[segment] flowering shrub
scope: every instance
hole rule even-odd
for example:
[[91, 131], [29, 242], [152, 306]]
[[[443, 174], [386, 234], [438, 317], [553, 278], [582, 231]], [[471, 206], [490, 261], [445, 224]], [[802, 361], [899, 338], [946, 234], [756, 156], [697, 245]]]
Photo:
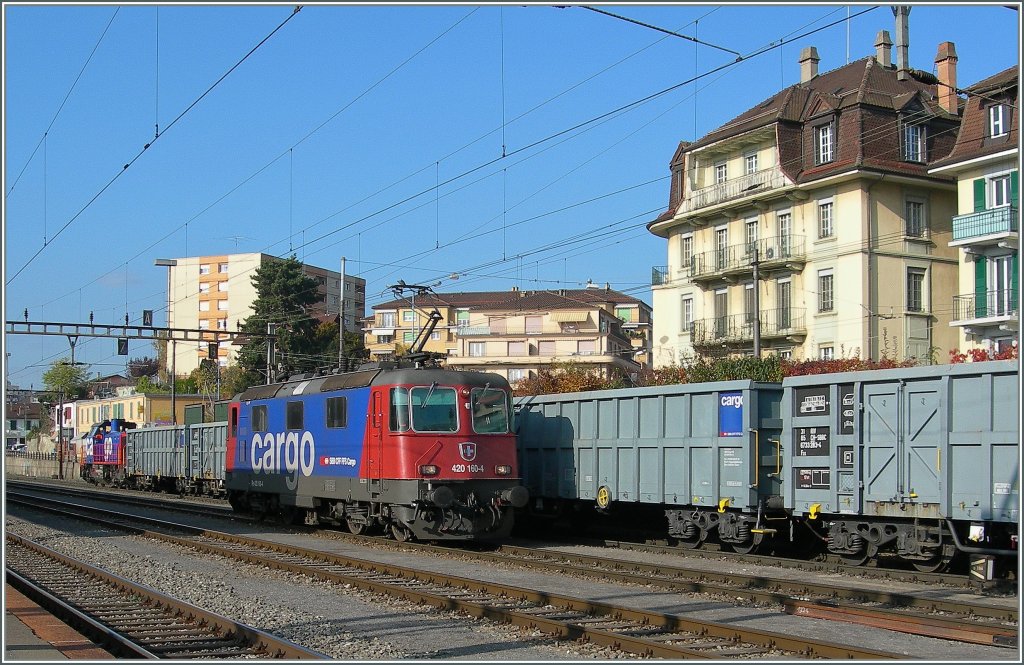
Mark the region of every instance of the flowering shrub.
[[975, 348], [962, 352], [958, 349], [952, 349], [949, 351], [950, 363], [981, 362], [992, 360], [1013, 360], [1018, 358], [1018, 351], [1017, 344], [1013, 343], [1001, 351], [995, 352], [981, 348]]

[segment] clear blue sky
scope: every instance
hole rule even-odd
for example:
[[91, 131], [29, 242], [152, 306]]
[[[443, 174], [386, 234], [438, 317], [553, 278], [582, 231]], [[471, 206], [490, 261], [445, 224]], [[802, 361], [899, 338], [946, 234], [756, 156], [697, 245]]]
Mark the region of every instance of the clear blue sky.
[[[62, 321], [83, 322], [92, 310], [100, 323], [140, 322], [142, 309], [154, 309], [157, 325], [165, 324], [166, 272], [153, 259], [260, 250], [336, 270], [345, 255], [348, 272], [367, 279], [368, 308], [392, 296], [386, 287], [398, 280], [426, 285], [457, 271], [461, 279], [443, 282], [436, 291], [579, 288], [589, 279], [650, 301], [650, 267], [667, 263], [665, 241], [648, 234], [643, 226], [668, 206], [668, 164], [679, 141], [695, 139], [799, 80], [798, 54], [806, 45], [818, 48], [822, 73], [874, 53], [874, 37], [882, 28], [896, 34], [888, 5], [596, 5], [600, 9], [697, 39], [684, 39], [577, 6], [521, 5], [379, 6], [307, 5], [232, 71], [228, 71], [290, 16], [294, 6], [66, 5], [4, 3], [4, 299], [6, 320]], [[961, 88], [1018, 63], [1021, 17], [1005, 3], [914, 5], [910, 17], [910, 66], [930, 72], [939, 42], [955, 42]], [[41, 373], [70, 351], [66, 338], [11, 335], [4, 338], [12, 384], [42, 388]], [[80, 340], [75, 354], [95, 375], [125, 370], [113, 339]], [[154, 355], [152, 348], [134, 341], [130, 356]], [[675, 85], [675, 90], [620, 110]]]

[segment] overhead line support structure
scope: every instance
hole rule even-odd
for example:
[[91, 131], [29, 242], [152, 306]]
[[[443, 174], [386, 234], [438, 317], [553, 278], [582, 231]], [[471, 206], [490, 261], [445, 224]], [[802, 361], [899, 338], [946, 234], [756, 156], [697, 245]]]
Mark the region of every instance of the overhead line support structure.
[[[96, 337], [139, 339], [158, 341], [164, 340], [206, 342], [228, 341], [232, 343], [236, 341], [245, 342], [253, 334], [237, 331], [141, 326], [70, 323], [65, 322], [5, 321], [6, 334], [23, 334]], [[275, 338], [275, 334], [259, 333], [258, 337]]]

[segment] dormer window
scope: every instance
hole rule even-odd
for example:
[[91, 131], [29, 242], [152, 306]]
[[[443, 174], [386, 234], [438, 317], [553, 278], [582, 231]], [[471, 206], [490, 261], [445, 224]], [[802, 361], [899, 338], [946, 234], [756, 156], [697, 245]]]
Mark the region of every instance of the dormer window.
[[926, 161], [925, 126], [921, 124], [905, 124], [903, 130], [903, 156], [905, 161], [922, 162]]
[[821, 164], [833, 161], [834, 157], [835, 136], [834, 135], [834, 123], [830, 123], [816, 127], [814, 130], [815, 140], [815, 152], [816, 164]]
[[989, 137], [997, 137], [1002, 136], [1008, 133], [1006, 118], [1005, 106], [1001, 105], [994, 105], [988, 108], [988, 116], [989, 120], [988, 125], [989, 132], [988, 133]]

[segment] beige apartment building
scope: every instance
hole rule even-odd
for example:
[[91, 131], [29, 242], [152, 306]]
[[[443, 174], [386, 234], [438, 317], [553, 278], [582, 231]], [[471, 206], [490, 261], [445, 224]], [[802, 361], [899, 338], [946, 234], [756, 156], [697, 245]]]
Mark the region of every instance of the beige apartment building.
[[[184, 329], [235, 332], [253, 312], [252, 305], [257, 295], [252, 279], [256, 269], [270, 261], [281, 260], [276, 257], [259, 252], [156, 260], [156, 265], [168, 267], [167, 327]], [[317, 281], [320, 301], [315, 308], [315, 313], [327, 317], [337, 317], [342, 301], [341, 272], [304, 264], [304, 273]], [[168, 366], [173, 363], [175, 374], [186, 375], [199, 366], [200, 361], [208, 357], [209, 345], [206, 341], [168, 343]], [[351, 332], [359, 331], [365, 308], [365, 279], [346, 274], [344, 295], [345, 329]], [[234, 361], [238, 351], [230, 342], [220, 341], [217, 350], [219, 363], [224, 366]]]
[[959, 350], [980, 349], [996, 354], [1019, 342], [1018, 238], [1019, 228], [1019, 98], [1017, 68], [1010, 68], [965, 89], [967, 99], [962, 111], [962, 124], [956, 145], [948, 157], [933, 163], [930, 173], [955, 175], [958, 186], [958, 210], [952, 221], [952, 238], [949, 244], [958, 250], [960, 262], [958, 291], [951, 301], [953, 327], [957, 331]]
[[132, 387], [118, 387], [114, 394], [94, 399], [78, 400], [75, 404], [76, 430], [78, 434], [88, 433], [93, 424], [112, 418], [124, 419], [141, 425], [167, 425], [184, 422], [185, 406], [208, 399], [208, 396], [196, 394], [178, 394], [173, 397], [168, 393], [139, 393]]
[[607, 285], [601, 288], [548, 291], [521, 291], [427, 294], [417, 297], [414, 310], [411, 300], [395, 300], [374, 306], [374, 317], [367, 319], [365, 344], [372, 360], [393, 357], [397, 344], [409, 348], [427, 323], [430, 312], [436, 307], [442, 318], [423, 350], [444, 354], [447, 367], [500, 373], [514, 383], [556, 363], [572, 361], [605, 372], [617, 367], [627, 373], [635, 373], [649, 355], [651, 308], [640, 300], [613, 290]]
[[675, 364], [695, 355], [753, 354], [756, 336], [762, 353], [802, 359], [854, 357], [945, 361], [957, 341], [950, 304], [958, 290], [958, 249], [950, 246], [957, 203], [956, 184], [949, 175], [929, 173], [928, 164], [951, 153], [959, 130], [958, 97], [943, 81], [955, 83], [956, 58], [951, 42], [938, 47], [938, 77], [907, 67], [906, 44], [896, 47], [897, 63], [893, 64], [893, 43], [884, 30], [876, 37], [876, 55], [819, 74], [817, 49], [807, 46], [800, 55], [801, 80], [694, 142], [681, 142], [672, 160], [669, 206], [647, 229], [667, 240], [668, 264], [653, 268], [653, 364], [660, 367]]

